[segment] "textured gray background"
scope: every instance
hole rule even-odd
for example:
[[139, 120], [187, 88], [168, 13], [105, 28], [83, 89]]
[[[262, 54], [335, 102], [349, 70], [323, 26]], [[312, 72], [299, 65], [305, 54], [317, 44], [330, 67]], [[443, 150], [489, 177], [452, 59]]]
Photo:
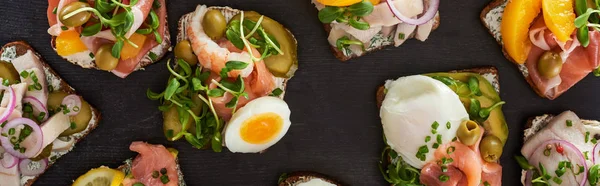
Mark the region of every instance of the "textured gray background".
[[298, 38], [300, 69], [289, 83], [286, 100], [292, 111], [292, 125], [286, 136], [264, 154], [233, 154], [228, 152], [218, 153], [193, 149], [187, 142], [167, 142], [162, 134], [161, 115], [157, 109], [158, 103], [147, 99], [145, 95], [146, 89], [158, 90], [164, 88], [169, 74], [165, 66], [165, 60], [149, 67], [144, 71], [134, 73], [126, 79], [121, 79], [109, 73], [92, 70], [85, 70], [64, 61], [51, 49], [46, 14], [47, 2], [43, 0], [0, 0], [0, 44], [18, 40], [25, 40], [38, 50], [58, 73], [92, 104], [101, 110], [103, 118], [98, 128], [77, 145], [76, 149], [62, 158], [37, 181], [35, 185], [66, 185], [88, 170], [103, 165], [117, 167], [124, 160], [136, 155], [127, 148], [132, 141], [142, 140], [154, 143], [161, 143], [180, 150], [180, 162], [188, 185], [274, 185], [280, 173], [301, 170], [312, 170], [327, 174], [352, 185], [386, 185], [379, 172], [377, 164], [383, 146], [379, 118], [374, 98], [376, 89], [384, 80], [408, 75], [492, 65], [498, 67], [500, 74], [501, 96], [508, 103], [503, 107], [511, 133], [501, 161], [504, 168], [503, 185], [518, 185], [520, 172], [512, 156], [519, 152], [523, 126], [528, 117], [548, 113], [556, 114], [567, 109], [575, 110], [582, 118], [600, 119], [597, 95], [600, 91], [600, 81], [590, 75], [554, 102], [538, 97], [530, 88], [516, 68], [502, 56], [499, 46], [487, 32], [479, 20], [479, 12], [489, 2], [482, 0], [443, 1], [440, 8], [441, 16], [441, 27], [424, 43], [412, 39], [398, 48], [390, 48], [344, 63], [338, 61], [330, 52], [326, 34], [317, 18], [317, 12], [308, 0], [168, 0], [167, 6], [173, 41], [176, 31], [175, 25], [180, 16], [193, 10], [198, 3], [216, 6], [228, 5], [239, 9], [254, 10], [273, 18], [289, 28]]

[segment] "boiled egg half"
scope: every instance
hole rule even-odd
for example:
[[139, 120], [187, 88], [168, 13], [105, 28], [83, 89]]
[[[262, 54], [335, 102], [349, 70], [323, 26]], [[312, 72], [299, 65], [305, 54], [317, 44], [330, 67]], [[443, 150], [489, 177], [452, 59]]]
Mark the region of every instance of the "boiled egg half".
[[457, 95], [451, 89], [441, 82], [430, 77], [421, 75], [415, 75], [400, 78], [394, 81], [391, 80], [387, 81], [385, 86], [387, 92], [380, 110], [380, 115], [387, 144], [402, 157], [404, 161], [416, 168], [420, 169], [428, 162], [434, 159], [434, 153], [437, 147], [449, 142], [455, 137], [457, 129], [462, 122], [469, 119], [468, 113]]
[[260, 152], [265, 150], [279, 141], [286, 133], [291, 125], [290, 118], [291, 112], [286, 102], [279, 98], [269, 96], [265, 96], [251, 101], [234, 113], [224, 131], [224, 136], [225, 144], [231, 152], [252, 153]]

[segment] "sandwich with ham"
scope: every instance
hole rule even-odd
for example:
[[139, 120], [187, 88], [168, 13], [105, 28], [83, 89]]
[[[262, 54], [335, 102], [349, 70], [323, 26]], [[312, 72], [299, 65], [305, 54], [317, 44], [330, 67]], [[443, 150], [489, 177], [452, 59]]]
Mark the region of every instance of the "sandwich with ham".
[[600, 140], [600, 122], [591, 120], [580, 119], [573, 111], [566, 111], [558, 115], [551, 115], [547, 114], [535, 117], [529, 120], [524, 131], [524, 142], [521, 152], [522, 156], [516, 156], [517, 161], [523, 170], [521, 180], [524, 185], [534, 185], [538, 184], [549, 185], [577, 185], [581, 186], [590, 185], [598, 185], [600, 176], [599, 172], [600, 166], [600, 157], [598, 140]]
[[382, 153], [379, 167], [384, 179], [392, 185], [437, 185], [500, 186], [502, 177], [502, 166], [498, 163], [508, 134], [508, 130], [501, 107], [504, 103], [499, 96], [497, 69], [490, 67], [444, 73], [436, 73], [408, 76], [386, 81], [385, 85], [380, 87], [377, 92], [377, 102], [380, 108], [380, 115], [383, 128], [385, 147]]
[[74, 181], [73, 186], [120, 186], [172, 186], [186, 186], [178, 161], [178, 150], [171, 148], [166, 148], [162, 145], [155, 145], [137, 141], [132, 143], [129, 147], [130, 150], [139, 153], [137, 157], [125, 161], [123, 165], [115, 169], [104, 166], [98, 168], [92, 169]]
[[121, 1], [99, 0], [80, 1], [76, 0], [48, 0], [47, 14], [49, 25], [48, 33], [52, 36], [51, 45], [58, 55], [70, 62], [83, 68], [90, 68], [109, 71], [121, 78], [125, 78], [131, 73], [160, 60], [170, 48], [170, 37], [167, 20], [166, 0], [125, 0]]
[[3, 46], [0, 51], [0, 101], [0, 186], [27, 186], [32, 185], [34, 181], [61, 157], [72, 150], [77, 142], [84, 137], [98, 125], [100, 118], [100, 113], [82, 98], [76, 94], [75, 90], [70, 86], [44, 62], [40, 56], [26, 42], [12, 42]]
[[557, 98], [593, 71], [595, 76], [600, 76], [599, 61], [600, 34], [598, 25], [599, 21], [596, 4], [592, 1], [580, 0], [493, 0], [483, 11], [480, 17], [482, 21], [496, 40], [502, 46], [504, 55], [517, 66], [527, 81], [539, 96], [552, 100]]
[[397, 47], [401, 45], [410, 38], [414, 38], [421, 41], [425, 41], [428, 38], [432, 31], [438, 28], [440, 21], [438, 9], [440, 0], [328, 0], [312, 0], [312, 2], [319, 11], [318, 16], [319, 20], [323, 23], [325, 30], [328, 34], [328, 41], [334, 54], [339, 60], [344, 61], [357, 57], [363, 56], [367, 53], [376, 51], [390, 45]]

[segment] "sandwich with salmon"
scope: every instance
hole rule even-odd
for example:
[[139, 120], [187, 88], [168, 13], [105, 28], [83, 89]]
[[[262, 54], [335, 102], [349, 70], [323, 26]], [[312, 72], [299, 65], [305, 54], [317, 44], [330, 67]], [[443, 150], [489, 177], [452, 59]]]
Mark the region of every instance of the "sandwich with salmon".
[[389, 80], [377, 90], [377, 102], [380, 108], [380, 115], [383, 128], [385, 147], [382, 153], [379, 167], [384, 179], [392, 185], [437, 185], [500, 186], [502, 177], [502, 166], [498, 163], [508, 134], [508, 130], [501, 107], [504, 103], [498, 95], [499, 88], [497, 70], [490, 67], [444, 73], [434, 73], [402, 77], [395, 80]]
[[553, 115], [547, 114], [535, 117], [529, 120], [524, 131], [524, 143], [521, 149], [521, 156], [516, 156], [517, 161], [523, 170], [521, 182], [525, 185], [578, 185], [582, 186], [589, 185], [598, 185], [600, 177], [599, 171], [600, 167], [600, 155], [598, 145], [598, 140], [600, 140], [600, 122], [591, 120], [580, 119], [573, 111], [566, 111], [558, 115]]
[[290, 173], [285, 173], [280, 176], [278, 182], [278, 186], [342, 186], [342, 184], [330, 177], [326, 175], [320, 173], [308, 171], [297, 171]]
[[227, 7], [210, 7], [199, 4], [194, 12], [184, 15], [180, 20], [178, 26], [179, 32], [177, 38], [178, 42], [175, 48], [176, 67], [167, 62], [167, 68], [172, 73], [165, 90], [159, 93], [148, 91], [148, 97], [161, 103], [160, 109], [163, 113], [164, 122], [163, 127], [166, 138], [173, 141], [184, 139], [198, 149], [210, 148], [219, 153], [225, 145], [231, 152], [250, 153], [261, 152], [278, 142], [286, 133], [291, 125], [290, 118], [291, 111], [283, 98], [288, 80], [293, 76], [298, 67], [297, 54], [297, 43], [291, 32], [278, 22], [257, 12], [239, 10]]
[[339, 0], [312, 0], [312, 2], [318, 10], [318, 19], [323, 23], [325, 30], [328, 34], [328, 41], [335, 56], [342, 61], [346, 61], [353, 58], [362, 56], [367, 53], [376, 51], [390, 45], [397, 47], [401, 45], [410, 38], [414, 38], [420, 41], [425, 41], [430, 35], [433, 30], [437, 29], [440, 23], [440, 19], [438, 10], [439, 4], [439, 0]]
[[137, 157], [125, 161], [123, 165], [115, 169], [104, 166], [98, 168], [92, 169], [75, 180], [72, 186], [147, 186], [186, 186], [178, 161], [178, 150], [171, 148], [166, 148], [162, 145], [155, 145], [137, 141], [132, 143], [129, 147], [130, 150], [139, 153]]
[[111, 72], [119, 77], [124, 78], [133, 72], [142, 69], [146, 66], [158, 61], [170, 50], [170, 36], [167, 21], [166, 0], [125, 0], [121, 1], [101, 0], [90, 1], [67, 0], [48, 0], [47, 16], [50, 27], [47, 32], [52, 36], [51, 45], [58, 55], [70, 62], [83, 68], [92, 68]]
[[6, 44], [0, 50], [0, 104], [0, 186], [30, 186], [53, 164], [61, 157], [71, 151], [75, 145], [98, 125], [100, 118], [100, 113], [75, 92], [75, 89], [70, 86], [44, 62], [38, 53], [25, 42], [19, 41]]
[[598, 25], [600, 21], [596, 4], [591, 1], [583, 0], [493, 0], [483, 11], [480, 16], [482, 21], [496, 40], [502, 47], [505, 56], [518, 67], [527, 81], [539, 96], [552, 100], [557, 98], [585, 77], [592, 71], [595, 76], [600, 76], [600, 62], [598, 49], [600, 45], [600, 34]]

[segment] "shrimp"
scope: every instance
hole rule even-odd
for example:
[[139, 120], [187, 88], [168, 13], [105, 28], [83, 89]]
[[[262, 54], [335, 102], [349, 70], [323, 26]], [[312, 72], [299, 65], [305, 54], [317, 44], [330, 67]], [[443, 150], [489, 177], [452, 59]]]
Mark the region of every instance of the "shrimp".
[[[467, 146], [459, 142], [452, 142], [443, 145], [438, 148], [435, 152], [435, 156], [438, 160], [444, 157], [448, 158], [452, 158], [453, 162], [449, 164], [455, 167], [462, 171], [465, 175], [467, 179], [468, 186], [476, 186], [480, 185], [482, 176], [482, 165], [480, 161], [472, 161], [480, 159], [478, 154]], [[447, 149], [451, 148], [455, 148], [453, 152], [449, 154]]]
[[204, 31], [202, 24], [203, 19], [208, 9], [205, 5], [198, 5], [186, 29], [192, 46], [193, 52], [197, 55], [198, 59], [202, 66], [216, 73], [220, 73], [228, 61], [239, 61], [248, 63], [247, 68], [240, 70], [233, 70], [228, 73], [228, 77], [237, 77], [239, 74], [242, 77], [248, 77], [252, 72], [254, 68], [254, 64], [249, 53], [250, 49], [245, 48], [244, 51], [233, 51], [223, 47], [209, 37]]

